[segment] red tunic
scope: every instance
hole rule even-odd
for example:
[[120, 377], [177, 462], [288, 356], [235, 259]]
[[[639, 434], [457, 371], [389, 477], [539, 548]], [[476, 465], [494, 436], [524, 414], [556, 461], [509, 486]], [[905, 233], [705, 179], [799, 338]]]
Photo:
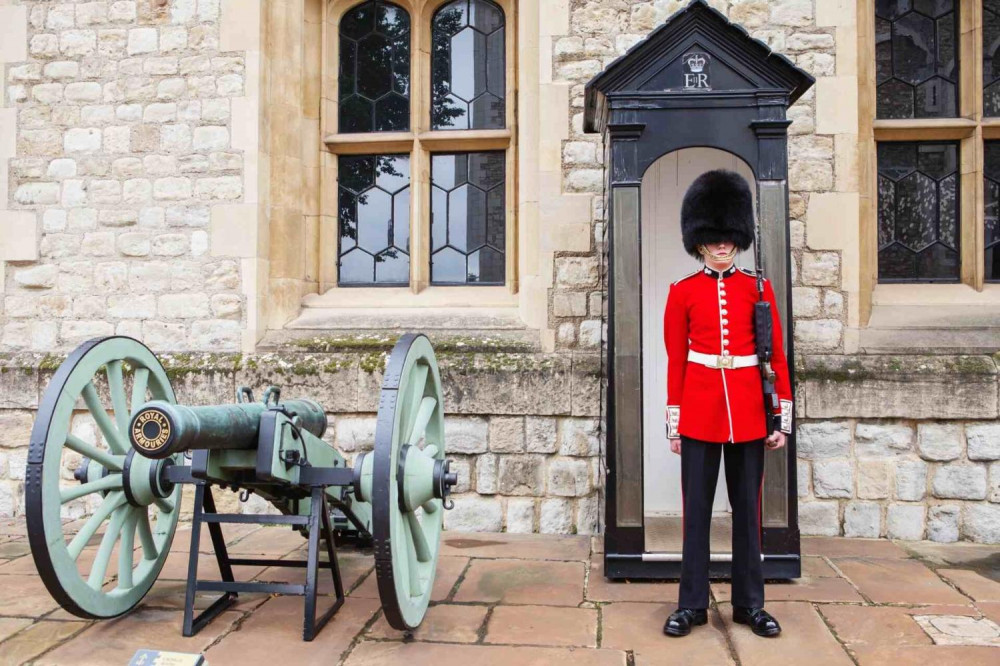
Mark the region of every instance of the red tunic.
[[[740, 356], [755, 354], [753, 318], [754, 304], [758, 299], [755, 273], [732, 266], [721, 272], [706, 267], [673, 283], [670, 288], [664, 315], [664, 337], [668, 356], [667, 389], [668, 435], [688, 437], [709, 442], [745, 442], [767, 436], [760, 371], [757, 365], [739, 368], [715, 368], [687, 360], [689, 350], [715, 355]], [[775, 373], [775, 388], [780, 401], [781, 431], [791, 433], [792, 398], [787, 363], [782, 344], [782, 331], [778, 311], [770, 281], [764, 280], [764, 297], [770, 303], [773, 320], [772, 367]]]

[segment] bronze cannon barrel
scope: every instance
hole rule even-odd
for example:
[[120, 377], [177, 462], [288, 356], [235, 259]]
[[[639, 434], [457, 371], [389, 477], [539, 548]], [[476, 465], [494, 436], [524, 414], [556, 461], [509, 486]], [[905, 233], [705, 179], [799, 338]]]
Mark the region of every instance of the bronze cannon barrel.
[[[159, 459], [190, 450], [253, 449], [257, 447], [260, 418], [263, 413], [274, 406], [257, 402], [191, 407], [153, 400], [140, 408], [130, 421], [129, 440], [136, 452], [148, 458]], [[297, 426], [321, 438], [327, 426], [326, 414], [317, 402], [306, 399], [282, 401], [280, 407], [298, 417]]]

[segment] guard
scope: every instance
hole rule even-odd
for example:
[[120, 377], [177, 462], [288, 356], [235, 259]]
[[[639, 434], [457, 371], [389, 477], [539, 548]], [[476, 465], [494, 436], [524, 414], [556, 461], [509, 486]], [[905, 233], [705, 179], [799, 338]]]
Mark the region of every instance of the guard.
[[[733, 516], [732, 545], [732, 587], [733, 621], [748, 624], [757, 636], [777, 636], [781, 630], [777, 620], [764, 610], [764, 584], [761, 559], [761, 500], [765, 447], [773, 450], [784, 446], [792, 424], [792, 397], [779, 317], [771, 284], [733, 263], [736, 252], [750, 248], [755, 235], [752, 195], [747, 181], [733, 171], [717, 170], [701, 174], [686, 192], [680, 213], [684, 249], [706, 266], [671, 284], [664, 316], [664, 335], [668, 358], [667, 434], [672, 452], [681, 454], [683, 552], [678, 607], [667, 619], [663, 632], [674, 637], [689, 634], [693, 625], [706, 624], [709, 599], [710, 520], [721, 458], [725, 457], [725, 473]], [[762, 301], [770, 303], [770, 341], [755, 335], [755, 313]], [[762, 341], [773, 362], [772, 390], [762, 369], [770, 367], [758, 356]], [[766, 390], [777, 395], [774, 405], [764, 399]]]

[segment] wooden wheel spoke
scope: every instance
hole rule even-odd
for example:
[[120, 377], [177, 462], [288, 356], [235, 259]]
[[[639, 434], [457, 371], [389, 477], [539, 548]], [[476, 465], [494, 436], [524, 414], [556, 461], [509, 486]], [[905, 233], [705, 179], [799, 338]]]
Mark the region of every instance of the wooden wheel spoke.
[[122, 529], [122, 536], [119, 554], [118, 569], [118, 588], [127, 589], [133, 587], [134, 547], [134, 540], [140, 512], [145, 509], [133, 507], [129, 512]]
[[146, 394], [148, 385], [149, 371], [147, 368], [138, 368], [134, 371], [133, 380], [133, 387], [131, 399], [131, 409], [130, 416], [134, 416], [135, 414], [146, 401]]
[[[407, 562], [406, 570], [409, 595], [415, 597], [420, 596], [422, 591], [417, 563], [417, 558], [412, 558], [407, 554], [406, 558]], [[415, 553], [417, 549], [414, 532], [410, 526], [408, 520], [403, 520], [403, 530], [406, 535], [407, 546]]]
[[122, 488], [122, 478], [121, 474], [111, 474], [100, 479], [82, 484], [74, 486], [65, 487], [60, 490], [60, 503], [64, 504], [68, 502], [98, 491], [107, 490], [116, 490]]
[[124, 522], [130, 511], [128, 506], [123, 505], [117, 508], [112, 515], [109, 525], [102, 539], [87, 581], [88, 585], [95, 590], [100, 590], [103, 585], [104, 580], [114, 547], [122, 533]]
[[65, 442], [65, 446], [70, 449], [79, 454], [97, 462], [111, 471], [121, 472], [124, 461], [124, 456], [112, 454], [89, 443], [72, 434], [68, 434]]
[[159, 509], [165, 513], [170, 513], [174, 510], [174, 506], [167, 498], [154, 497], [154, 503]]
[[103, 405], [92, 382], [88, 382], [82, 391], [82, 396], [89, 411], [108, 443], [109, 448], [114, 452], [120, 455], [126, 455], [127, 447], [122, 435], [116, 428]]
[[116, 424], [118, 428], [118, 432], [124, 436], [128, 431], [129, 412], [127, 406], [122, 365], [122, 361], [118, 360], [108, 362], [105, 366]]
[[422, 403], [429, 371], [429, 367], [423, 364], [418, 364], [413, 368], [412, 383], [409, 389], [407, 409], [404, 413], [407, 419], [403, 432], [406, 437], [400, 438], [404, 441], [409, 442], [411, 438], [411, 433], [414, 431], [421, 404]]
[[137, 527], [143, 551], [143, 557], [147, 560], [154, 560], [158, 555], [157, 548], [152, 533], [149, 521], [148, 511], [143, 510], [139, 516]]
[[411, 432], [407, 441], [411, 446], [415, 446], [425, 434], [427, 426], [437, 406], [437, 400], [431, 396], [427, 396], [422, 399], [416, 414]]
[[405, 512], [406, 519], [418, 562], [428, 562], [431, 558], [430, 550], [421, 524], [415, 512]]
[[437, 444], [427, 444], [422, 450], [423, 454], [429, 458], [435, 458], [437, 455], [439, 450]]
[[420, 506], [425, 511], [425, 515], [431, 515], [435, 513], [441, 505], [441, 501], [436, 498], [429, 500]]
[[126, 503], [126, 499], [122, 491], [112, 491], [104, 500], [100, 506], [83, 525], [67, 547], [71, 559], [76, 560], [86, 545], [96, 532], [99, 527], [112, 513], [116, 509]]

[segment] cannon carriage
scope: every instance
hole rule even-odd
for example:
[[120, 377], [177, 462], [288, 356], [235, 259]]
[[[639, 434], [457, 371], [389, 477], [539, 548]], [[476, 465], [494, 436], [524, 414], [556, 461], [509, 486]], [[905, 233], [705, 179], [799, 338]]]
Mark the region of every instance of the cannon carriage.
[[[49, 592], [69, 613], [86, 618], [112, 618], [128, 612], [150, 591], [166, 561], [181, 513], [181, 489], [186, 483], [195, 486], [183, 628], [185, 637], [195, 634], [246, 591], [304, 596], [303, 638], [310, 641], [343, 604], [344, 592], [337, 561], [337, 547], [352, 539], [373, 546], [378, 589], [388, 623], [399, 630], [412, 630], [422, 622], [432, 591], [445, 509], [450, 508], [449, 492], [457, 479], [445, 454], [441, 381], [432, 346], [423, 334], [402, 335], [388, 358], [378, 405], [374, 450], [359, 455], [352, 466], [322, 439], [328, 420], [321, 406], [308, 398], [285, 400], [273, 386], [256, 402], [250, 389], [241, 388], [233, 404], [194, 407], [179, 404], [163, 366], [149, 349], [133, 338], [117, 336], [87, 341], [70, 354], [54, 374], [42, 398], [31, 435], [25, 489], [29, 542], [36, 567]], [[302, 532], [308, 543], [305, 560], [230, 557], [220, 526], [226, 523], [287, 525]], [[252, 565], [306, 568], [304, 585], [234, 580], [233, 566]], [[278, 514], [218, 513], [212, 488], [260, 496], [278, 510]], [[202, 525], [207, 526], [222, 580], [202, 580], [198, 573]], [[74, 411], [83, 409], [90, 415], [104, 445], [88, 441], [71, 430]], [[82, 498], [88, 501], [92, 511], [75, 532], [67, 531], [63, 507]], [[317, 581], [329, 570], [337, 596], [328, 610], [317, 616]], [[211, 605], [195, 616], [195, 595], [204, 591], [221, 593]]]

